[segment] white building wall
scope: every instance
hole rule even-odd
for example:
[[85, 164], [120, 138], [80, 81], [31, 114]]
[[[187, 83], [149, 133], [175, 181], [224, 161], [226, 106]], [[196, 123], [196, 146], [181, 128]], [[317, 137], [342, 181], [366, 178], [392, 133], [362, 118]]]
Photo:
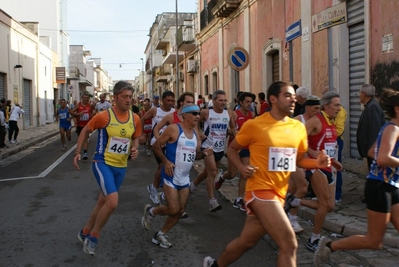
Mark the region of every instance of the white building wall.
[[44, 125], [54, 121], [54, 111], [53, 107], [54, 91], [52, 86], [53, 84], [53, 80], [52, 71], [53, 67], [52, 62], [52, 52], [49, 47], [48, 47], [43, 44], [39, 43], [39, 48], [40, 54], [39, 54], [38, 77], [38, 99], [37, 99], [39, 106], [39, 124]]
[[[6, 75], [6, 84], [5, 97], [11, 100], [13, 105], [17, 103], [23, 106], [30, 105], [30, 115], [28, 119], [25, 115], [24, 119], [19, 121], [19, 125], [21, 129], [27, 128], [26, 127], [24, 122], [30, 120], [32, 126], [39, 126], [39, 116], [38, 103], [35, 98], [38, 94], [38, 73], [37, 73], [39, 53], [39, 37], [37, 36], [27, 29], [21, 24], [11, 18], [6, 14], [0, 12], [0, 44], [2, 48], [0, 51], [0, 65], [0, 72], [5, 73]], [[30, 98], [29, 103], [24, 103], [24, 91], [23, 87], [24, 83], [24, 79], [29, 81], [31, 86], [30, 89]], [[16, 68], [17, 64], [21, 66], [20, 68]]]
[[[49, 36], [51, 40], [51, 49], [59, 55], [58, 60], [59, 58], [58, 66], [68, 68], [69, 35], [65, 32], [67, 29], [67, 0], [20, 0], [16, 1], [4, 0], [0, 0], [0, 8], [7, 13], [17, 21], [24, 21], [39, 22], [39, 36]], [[67, 84], [58, 84], [58, 94], [57, 98], [67, 98]], [[55, 72], [55, 65], [52, 71]]]

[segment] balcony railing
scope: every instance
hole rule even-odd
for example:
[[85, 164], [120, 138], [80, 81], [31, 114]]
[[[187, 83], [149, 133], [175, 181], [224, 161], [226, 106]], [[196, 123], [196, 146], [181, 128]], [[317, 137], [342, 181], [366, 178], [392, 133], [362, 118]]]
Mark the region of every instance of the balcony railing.
[[185, 51], [189, 51], [195, 48], [195, 38], [194, 27], [190, 25], [183, 25], [185, 26], [181, 26], [178, 30], [177, 37], [177, 41], [179, 49]]

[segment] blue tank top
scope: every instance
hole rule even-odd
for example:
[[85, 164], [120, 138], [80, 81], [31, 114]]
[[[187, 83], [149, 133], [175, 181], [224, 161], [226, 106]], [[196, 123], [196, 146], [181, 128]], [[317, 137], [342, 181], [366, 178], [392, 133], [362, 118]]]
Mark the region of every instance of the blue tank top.
[[66, 109], [59, 108], [57, 111], [60, 125], [66, 125], [70, 124], [70, 121], [66, 120], [70, 117], [69, 111], [67, 107], [64, 108]]
[[175, 165], [173, 177], [169, 176], [165, 173], [164, 168], [162, 168], [160, 176], [172, 182], [176, 185], [180, 186], [184, 186], [190, 182], [189, 174], [196, 157], [197, 140], [195, 132], [192, 138], [190, 139], [186, 137], [184, 132], [182, 129], [180, 124], [177, 124], [179, 131], [179, 135], [177, 139], [174, 143], [166, 143], [166, 148], [165, 155], [167, 159]]
[[[392, 122], [387, 122], [381, 129], [378, 135], [376, 144], [375, 149], [375, 156], [370, 168], [370, 172], [367, 178], [372, 179], [378, 180], [389, 184], [398, 188], [399, 188], [399, 167], [382, 167], [377, 164], [376, 159], [378, 155], [380, 145], [382, 140], [382, 136], [383, 132], [387, 126], [391, 124], [394, 125]], [[399, 158], [399, 141], [397, 141], [395, 145], [391, 155], [394, 157]]]

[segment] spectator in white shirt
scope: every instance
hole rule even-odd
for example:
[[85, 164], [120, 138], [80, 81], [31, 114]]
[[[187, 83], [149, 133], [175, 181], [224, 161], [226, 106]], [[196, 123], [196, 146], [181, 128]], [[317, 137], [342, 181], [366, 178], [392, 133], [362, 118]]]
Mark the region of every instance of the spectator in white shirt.
[[[24, 114], [24, 111], [21, 106], [20, 106], [17, 102], [11, 111], [9, 121], [9, 134], [8, 139], [9, 137], [9, 142], [13, 144], [17, 143], [17, 137], [19, 132], [19, 128], [17, 122], [19, 118], [20, 114]], [[11, 138], [14, 137], [13, 139]]]
[[208, 108], [214, 107], [213, 106], [212, 94], [209, 94], [208, 97], [209, 102], [208, 103]]

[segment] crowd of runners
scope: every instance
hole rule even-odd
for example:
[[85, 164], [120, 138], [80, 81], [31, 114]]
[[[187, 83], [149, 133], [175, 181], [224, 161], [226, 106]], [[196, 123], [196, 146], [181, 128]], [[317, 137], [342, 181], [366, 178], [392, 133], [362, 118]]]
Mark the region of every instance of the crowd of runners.
[[[145, 205], [141, 224], [148, 231], [155, 217], [165, 216], [164, 223], [154, 234], [151, 242], [163, 248], [169, 248], [173, 245], [167, 234], [179, 220], [190, 216], [185, 212], [189, 197], [195, 195], [197, 186], [205, 180], [209, 203], [209, 212], [216, 212], [222, 208], [215, 194], [225, 181], [239, 176], [238, 192], [233, 206], [247, 214], [240, 236], [230, 242], [216, 259], [209, 256], [204, 259], [203, 265], [208, 267], [227, 266], [238, 259], [246, 251], [254, 246], [263, 235], [268, 234], [278, 244], [277, 266], [296, 266], [296, 253], [298, 245], [295, 234], [303, 231], [297, 220], [297, 210], [299, 206], [306, 206], [316, 210], [312, 235], [308, 238], [307, 249], [315, 253], [315, 262], [318, 266], [333, 251], [345, 249], [376, 249], [381, 247], [383, 235], [390, 221], [399, 231], [399, 92], [386, 89], [381, 96], [380, 103], [391, 119], [381, 130], [377, 140], [369, 153], [372, 159], [371, 170], [367, 180], [365, 194], [369, 223], [368, 236], [355, 236], [336, 241], [321, 236], [322, 225], [327, 215], [338, 201], [336, 193], [340, 185], [336, 185], [335, 171], [339, 172], [342, 168], [338, 155], [341, 132], [338, 122], [346, 119], [346, 113], [341, 104], [339, 94], [328, 90], [320, 97], [310, 95], [302, 86], [295, 91], [294, 86], [285, 82], [275, 82], [267, 89], [267, 95], [259, 93], [260, 105], [254, 105], [255, 95], [248, 92], [239, 92], [236, 97], [236, 103], [228, 107], [226, 93], [220, 89], [207, 97], [213, 105], [207, 106], [204, 97], [199, 104], [192, 93], [185, 92], [175, 100], [174, 92], [166, 91], [159, 97], [139, 99], [141, 107], [136, 113], [132, 108], [133, 89], [129, 83], [120, 80], [113, 89], [113, 105], [106, 105], [102, 98], [96, 107], [88, 103], [89, 96], [83, 95], [82, 100], [71, 109], [67, 109], [65, 99], [56, 113], [60, 123], [61, 142], [65, 150], [65, 139], [70, 140], [71, 121], [76, 120], [74, 124], [79, 137], [74, 160], [75, 167], [79, 169], [78, 160], [88, 158], [87, 146], [89, 134], [95, 130], [100, 131], [93, 159], [93, 171], [101, 191], [87, 222], [78, 234], [78, 238], [83, 244], [83, 251], [94, 256], [101, 230], [118, 204], [118, 190], [124, 178], [128, 158], [137, 159], [140, 144], [144, 148], [145, 156], [154, 156], [158, 166], [147, 188], [152, 204]], [[205, 168], [195, 177], [189, 177], [195, 160], [204, 160]], [[222, 157], [227, 157], [227, 171], [218, 170]], [[297, 99], [301, 99], [303, 107], [294, 117]], [[310, 189], [315, 194], [315, 198], [304, 198]]]

